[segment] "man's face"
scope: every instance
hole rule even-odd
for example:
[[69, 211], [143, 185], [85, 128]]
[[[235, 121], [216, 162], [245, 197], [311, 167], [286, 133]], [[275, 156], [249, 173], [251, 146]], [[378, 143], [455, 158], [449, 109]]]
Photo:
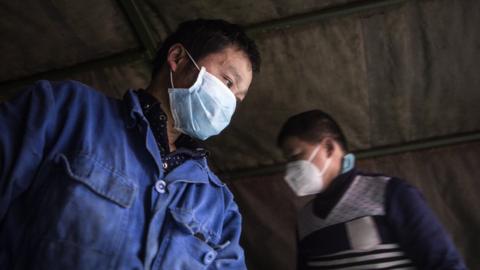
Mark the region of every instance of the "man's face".
[[[319, 143], [315, 144], [307, 142], [297, 137], [293, 136], [285, 139], [281, 147], [284, 155], [288, 162], [300, 160], [309, 160], [309, 158], [312, 158], [311, 162], [317, 166], [321, 170], [323, 169], [326, 163], [328, 157], [327, 154], [327, 149], [323, 143]], [[318, 151], [313, 157], [312, 154], [318, 146], [319, 147]]]
[[[233, 46], [230, 46], [220, 51], [206, 55], [199, 60], [197, 60], [197, 65], [200, 67], [204, 67], [208, 72], [216, 77], [220, 80], [231, 90], [238, 101], [242, 101], [245, 97], [252, 80], [252, 69], [250, 61], [245, 53]], [[179, 72], [177, 77], [174, 73], [175, 87], [189, 88], [194, 83], [198, 75], [198, 70], [185, 53], [182, 61], [178, 65]]]
[[[285, 139], [281, 146], [284, 155], [288, 162], [291, 162], [299, 160], [309, 160], [311, 157], [311, 162], [321, 171], [325, 170], [323, 176], [324, 186], [327, 187], [331, 182], [340, 172], [342, 166], [342, 162], [344, 154], [343, 150], [341, 150], [337, 143], [333, 142], [331, 138], [324, 138], [320, 143], [310, 143], [295, 136], [292, 136]], [[331, 160], [327, 168], [328, 159], [332, 159]], [[318, 146], [318, 152], [314, 152]], [[329, 143], [332, 147], [328, 147]]]
[[233, 47], [228, 47], [219, 52], [210, 54], [202, 58], [198, 62], [199, 67], [204, 66], [208, 72], [220, 79], [233, 93], [238, 101], [242, 101], [245, 97], [252, 80], [252, 70], [250, 61], [244, 52]]

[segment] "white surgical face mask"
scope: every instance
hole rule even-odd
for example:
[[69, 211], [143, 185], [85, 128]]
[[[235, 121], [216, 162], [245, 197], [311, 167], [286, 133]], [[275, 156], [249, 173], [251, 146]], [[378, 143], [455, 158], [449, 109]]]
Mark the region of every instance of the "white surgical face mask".
[[293, 191], [297, 196], [305, 196], [321, 192], [324, 187], [324, 180], [323, 178], [324, 174], [329, 167], [331, 163], [331, 157], [326, 160], [323, 169], [321, 170], [314, 164], [311, 162], [317, 154], [321, 146], [317, 146], [312, 153], [308, 160], [299, 160], [291, 162], [287, 164], [286, 173], [284, 178], [287, 183]]
[[216, 77], [208, 72], [204, 67], [200, 69], [188, 52], [185, 50], [188, 56], [195, 65], [200, 71], [194, 84], [189, 88], [174, 88], [173, 83], [172, 72], [170, 72], [170, 76], [172, 87], [168, 89], [172, 114], [174, 121], [174, 128], [185, 134], [198, 139], [204, 140], [211, 136], [219, 134], [229, 123], [236, 107], [236, 100], [234, 95], [230, 89], [221, 81]]

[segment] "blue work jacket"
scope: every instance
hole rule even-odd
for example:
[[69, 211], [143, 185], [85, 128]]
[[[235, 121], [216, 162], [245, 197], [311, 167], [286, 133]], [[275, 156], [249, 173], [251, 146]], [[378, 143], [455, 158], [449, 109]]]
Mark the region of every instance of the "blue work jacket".
[[227, 269], [245, 269], [244, 255], [239, 243], [241, 227], [241, 215], [230, 191], [210, 170], [205, 157], [190, 150], [193, 157], [165, 175], [161, 156], [148, 123], [142, 112], [138, 99], [134, 91], [128, 91], [123, 100], [109, 98], [83, 84], [73, 81], [58, 82], [40, 81], [10, 101], [0, 104], [0, 269], [96, 269], [160, 269], [164, 270]]

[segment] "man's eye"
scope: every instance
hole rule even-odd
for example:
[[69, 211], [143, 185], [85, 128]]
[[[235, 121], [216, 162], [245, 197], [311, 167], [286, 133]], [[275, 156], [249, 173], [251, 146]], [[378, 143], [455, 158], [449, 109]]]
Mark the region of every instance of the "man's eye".
[[226, 78], [224, 78], [226, 86], [229, 88], [231, 88], [233, 86], [233, 82], [228, 78], [224, 77]]

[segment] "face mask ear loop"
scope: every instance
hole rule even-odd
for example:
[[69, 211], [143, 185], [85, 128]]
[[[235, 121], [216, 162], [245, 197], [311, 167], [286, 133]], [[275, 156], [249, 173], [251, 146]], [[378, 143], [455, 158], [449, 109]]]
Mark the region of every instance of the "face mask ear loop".
[[172, 88], [174, 88], [173, 79], [172, 71], [170, 69], [170, 80]]
[[198, 70], [200, 70], [199, 66], [197, 64], [186, 48], [184, 46], [184, 49], [186, 53], [189, 58], [193, 63]]
[[322, 176], [329, 167], [331, 163], [332, 159], [333, 158], [328, 158], [325, 164], [324, 165], [323, 169], [322, 169], [320, 173]]
[[308, 160], [310, 162], [314, 159], [320, 148], [320, 145], [318, 145], [314, 150], [310, 156]]

